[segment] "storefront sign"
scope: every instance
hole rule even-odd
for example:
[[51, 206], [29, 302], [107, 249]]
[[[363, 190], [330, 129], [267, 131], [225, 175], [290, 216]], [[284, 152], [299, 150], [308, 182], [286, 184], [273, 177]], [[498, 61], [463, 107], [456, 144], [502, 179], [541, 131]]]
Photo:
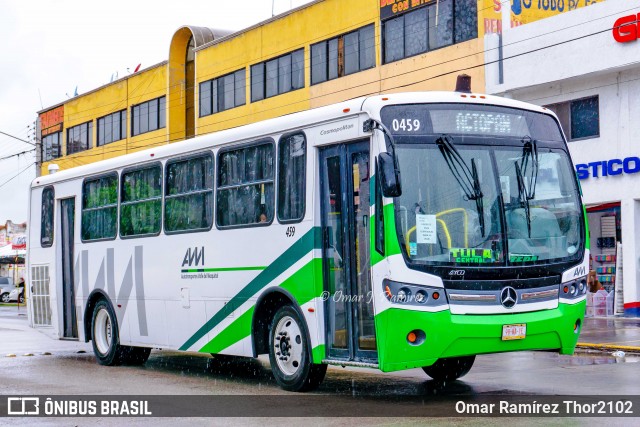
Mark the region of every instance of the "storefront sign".
[[612, 31], [615, 40], [620, 43], [625, 43], [637, 40], [640, 35], [640, 12], [636, 15], [631, 15], [620, 18], [615, 21]]
[[576, 164], [576, 169], [577, 175], [580, 180], [584, 180], [590, 177], [596, 178], [626, 174], [634, 174], [640, 172], [640, 158], [635, 156], [622, 159], [616, 159], [597, 161], [586, 164]]
[[26, 236], [24, 235], [17, 235], [13, 237], [12, 242], [12, 250], [25, 250], [27, 245], [26, 240]]
[[63, 123], [64, 117], [64, 105], [58, 107], [40, 114], [41, 130], [41, 134], [43, 137], [52, 133], [57, 132], [62, 130]]
[[380, 16], [381, 20], [415, 9], [425, 4], [434, 3], [434, 0], [380, 0]]

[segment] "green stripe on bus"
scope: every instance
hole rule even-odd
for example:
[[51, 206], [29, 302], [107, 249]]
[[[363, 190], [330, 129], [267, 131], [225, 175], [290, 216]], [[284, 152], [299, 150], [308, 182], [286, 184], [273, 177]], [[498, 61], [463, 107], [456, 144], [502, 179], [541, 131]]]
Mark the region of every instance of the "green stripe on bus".
[[318, 227], [313, 227], [272, 263], [247, 284], [244, 288], [216, 313], [194, 334], [180, 347], [180, 350], [187, 350], [244, 303], [261, 289], [297, 262], [303, 256], [312, 250], [321, 248], [322, 241], [321, 236], [321, 229]]
[[183, 273], [189, 273], [210, 272], [217, 272], [240, 271], [251, 271], [262, 270], [266, 269], [266, 266], [252, 266], [254, 267], [248, 266], [250, 267], [240, 267], [218, 268], [213, 268], [191, 269], [184, 269], [180, 271]]
[[[322, 259], [318, 258], [314, 258], [279, 285], [284, 289], [290, 292], [296, 299], [298, 304], [301, 306], [315, 298], [321, 295]], [[255, 307], [256, 306], [252, 306], [219, 333], [208, 343], [199, 350], [200, 352], [211, 353], [218, 353], [245, 338], [251, 334], [251, 324]], [[308, 285], [320, 282], [320, 290]], [[314, 278], [315, 275], [319, 276]]]

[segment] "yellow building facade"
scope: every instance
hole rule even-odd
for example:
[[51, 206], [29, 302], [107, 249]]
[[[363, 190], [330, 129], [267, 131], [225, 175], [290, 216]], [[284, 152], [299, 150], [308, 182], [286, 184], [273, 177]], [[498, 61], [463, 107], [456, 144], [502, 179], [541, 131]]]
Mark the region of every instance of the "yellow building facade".
[[494, 16], [493, 3], [489, 5], [483, 0], [318, 0], [238, 32], [228, 34], [207, 28], [185, 26], [175, 32], [169, 47], [169, 58], [165, 61], [39, 112], [40, 138], [42, 144], [40, 170], [45, 175], [52, 162], [65, 169], [159, 145], [176, 142], [192, 137], [366, 95], [419, 90], [454, 90], [457, 75], [463, 72], [472, 76], [472, 91], [484, 92], [484, 21]]

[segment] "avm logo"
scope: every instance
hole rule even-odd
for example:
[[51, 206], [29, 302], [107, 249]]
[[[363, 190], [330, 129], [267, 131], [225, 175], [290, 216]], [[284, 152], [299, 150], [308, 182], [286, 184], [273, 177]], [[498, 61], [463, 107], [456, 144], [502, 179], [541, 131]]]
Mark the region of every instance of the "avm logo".
[[187, 253], [186, 251], [182, 264], [182, 268], [186, 265], [190, 266], [194, 265], [197, 266], [201, 264], [204, 265], [205, 260], [204, 253], [204, 247], [200, 248], [197, 247], [193, 248], [188, 248]]

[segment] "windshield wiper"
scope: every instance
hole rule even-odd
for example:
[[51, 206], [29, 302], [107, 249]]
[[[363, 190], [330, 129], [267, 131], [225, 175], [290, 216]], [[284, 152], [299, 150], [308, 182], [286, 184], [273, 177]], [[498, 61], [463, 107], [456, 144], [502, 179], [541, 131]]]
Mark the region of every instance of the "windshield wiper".
[[[538, 169], [538, 153], [536, 141], [527, 136], [522, 139], [523, 145], [523, 154], [519, 165], [517, 161], [514, 161], [518, 186], [519, 201], [523, 204], [525, 212], [529, 239], [531, 236], [531, 227], [530, 208], [529, 201], [535, 198], [535, 188], [537, 183]], [[528, 178], [528, 188], [526, 184], [525, 175], [528, 167], [532, 170]], [[529, 165], [529, 158], [531, 158], [531, 165]]]
[[483, 203], [483, 194], [481, 190], [475, 159], [471, 158], [471, 169], [466, 163], [453, 144], [453, 140], [451, 136], [443, 134], [435, 141], [447, 165], [461, 188], [465, 194], [466, 200], [475, 200], [482, 237], [485, 237], [485, 225]]

